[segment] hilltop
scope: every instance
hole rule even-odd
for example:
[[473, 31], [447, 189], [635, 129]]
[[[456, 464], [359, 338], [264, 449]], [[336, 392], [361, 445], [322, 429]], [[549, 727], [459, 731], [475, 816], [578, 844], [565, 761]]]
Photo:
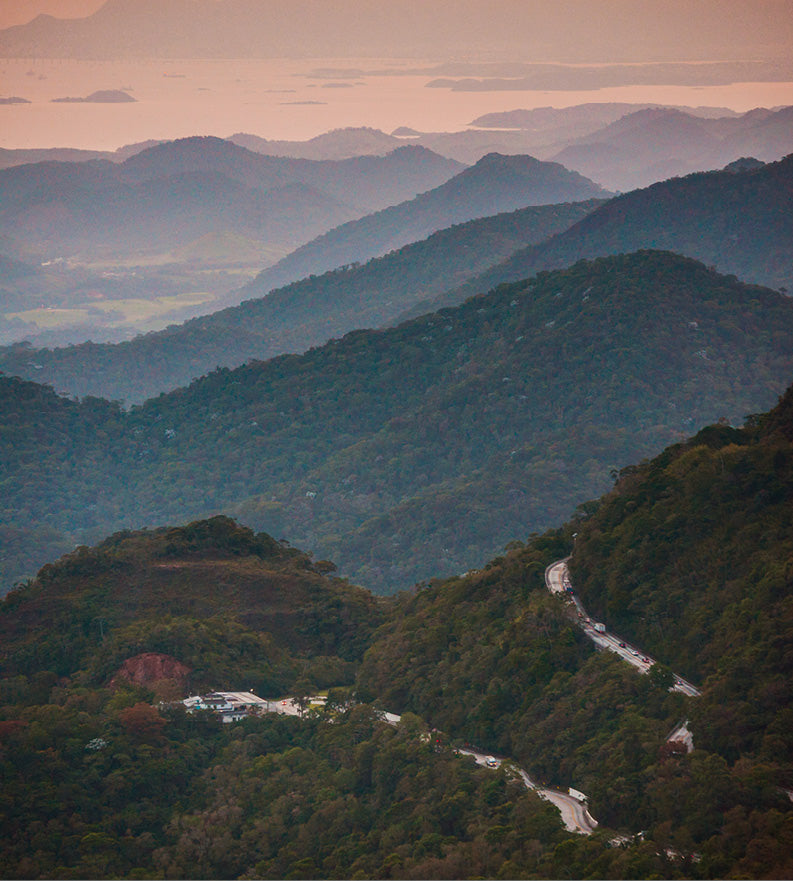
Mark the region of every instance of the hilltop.
[[[223, 516], [182, 526], [114, 534], [93, 548], [82, 546], [41, 570], [35, 580], [11, 593], [0, 607], [0, 675], [30, 677], [45, 669], [60, 677], [77, 677], [96, 686], [105, 686], [127, 660], [146, 653], [165, 653], [190, 670], [180, 688], [208, 689], [220, 681], [241, 690], [253, 687], [262, 693], [277, 694], [292, 687], [299, 677], [312, 680], [316, 689], [349, 681], [349, 662], [359, 658], [381, 613], [370, 594], [329, 576], [334, 567], [326, 561], [312, 562], [309, 556], [265, 534], [256, 534]], [[235, 645], [233, 666], [229, 656], [230, 643]]]

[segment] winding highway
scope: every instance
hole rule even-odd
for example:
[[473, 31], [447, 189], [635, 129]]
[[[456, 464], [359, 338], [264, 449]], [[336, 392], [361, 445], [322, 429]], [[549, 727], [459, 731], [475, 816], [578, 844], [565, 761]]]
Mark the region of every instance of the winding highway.
[[[604, 629], [602, 624], [596, 624], [588, 615], [580, 600], [572, 590], [566, 559], [550, 564], [545, 571], [545, 584], [551, 592], [565, 596], [574, 604], [579, 624], [590, 639], [598, 646], [612, 651], [643, 673], [647, 673], [656, 661], [638, 648]], [[678, 691], [691, 697], [701, 696], [701, 691], [692, 684], [676, 674], [675, 681], [671, 690]]]
[[[545, 583], [550, 592], [563, 595], [573, 604], [578, 622], [588, 637], [598, 646], [614, 652], [642, 673], [647, 673], [656, 661], [645, 653], [606, 630], [603, 625], [592, 621], [581, 602], [572, 590], [566, 559], [550, 564], [545, 571]], [[587, 809], [585, 797], [571, 789], [569, 793], [539, 786], [523, 769], [516, 766], [510, 760], [493, 756], [468, 747], [455, 750], [458, 754], [470, 756], [480, 765], [490, 768], [497, 768], [506, 763], [521, 779], [526, 787], [536, 792], [540, 797], [553, 804], [559, 811], [564, 824], [568, 831], [584, 834], [592, 834], [599, 825]], [[279, 701], [268, 702], [268, 711], [292, 715], [301, 715], [304, 711], [294, 699], [286, 698]], [[666, 740], [682, 742], [688, 750], [693, 749], [693, 741], [686, 720], [676, 727]], [[701, 691], [681, 677], [676, 676], [672, 689], [693, 697], [701, 696]], [[400, 715], [384, 712], [380, 714], [384, 722], [393, 725], [399, 724]], [[312, 703], [317, 706], [322, 699], [314, 698]]]
[[[584, 834], [591, 834], [598, 825], [597, 821], [588, 813], [585, 802], [573, 795], [557, 790], [542, 787], [532, 780], [526, 771], [517, 767], [509, 760], [495, 757], [471, 748], [460, 748], [455, 751], [461, 755], [472, 756], [478, 765], [494, 769], [507, 762], [528, 788], [536, 792], [542, 798], [556, 806], [560, 813], [563, 822], [568, 831]], [[286, 715], [301, 716], [305, 712], [293, 698], [286, 697], [276, 701], [268, 701], [266, 711]], [[379, 714], [384, 722], [396, 726], [401, 718], [398, 714], [383, 711]], [[322, 698], [315, 697], [310, 700], [311, 706], [318, 707], [322, 705]]]
[[[526, 771], [509, 763], [514, 769], [527, 788], [533, 790], [543, 799], [553, 804], [559, 811], [564, 824], [568, 831], [589, 834], [595, 831], [599, 823], [589, 814], [584, 801], [572, 795], [558, 790], [541, 787], [529, 777]], [[462, 748], [456, 751], [461, 754], [472, 756], [478, 764], [488, 767], [498, 767], [506, 760], [493, 757], [469, 748]]]

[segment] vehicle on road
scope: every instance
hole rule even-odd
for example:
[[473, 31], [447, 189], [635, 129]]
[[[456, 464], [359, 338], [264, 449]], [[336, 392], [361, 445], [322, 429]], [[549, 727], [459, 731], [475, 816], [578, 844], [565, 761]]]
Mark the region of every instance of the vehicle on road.
[[626, 648], [626, 644], [623, 642], [619, 642], [619, 647], [622, 648]]
[[498, 760], [492, 756], [488, 756], [486, 759], [486, 767], [497, 768], [499, 764]]

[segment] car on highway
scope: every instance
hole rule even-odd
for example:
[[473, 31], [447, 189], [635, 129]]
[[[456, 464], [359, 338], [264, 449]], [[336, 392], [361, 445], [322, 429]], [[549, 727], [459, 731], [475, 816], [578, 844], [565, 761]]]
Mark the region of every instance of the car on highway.
[[498, 760], [492, 756], [488, 756], [485, 763], [487, 767], [497, 768], [499, 764]]
[[626, 648], [626, 644], [623, 642], [619, 642], [619, 647], [622, 648]]

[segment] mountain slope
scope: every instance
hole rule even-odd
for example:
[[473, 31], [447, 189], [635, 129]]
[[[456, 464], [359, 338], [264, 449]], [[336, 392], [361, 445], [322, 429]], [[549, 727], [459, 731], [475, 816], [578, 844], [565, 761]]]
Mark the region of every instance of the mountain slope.
[[743, 280], [782, 289], [793, 288], [793, 154], [780, 161], [736, 174], [734, 169], [696, 174], [668, 181], [618, 196], [570, 228], [538, 246], [530, 246], [457, 289], [414, 308], [413, 314], [456, 303], [501, 283], [514, 281], [539, 271], [570, 265], [575, 260], [631, 251], [638, 248], [662, 248], [699, 259], [722, 272], [734, 274]]
[[[789, 514], [793, 488], [793, 389], [789, 389], [773, 411], [753, 418], [744, 430], [717, 423], [641, 465], [624, 469], [611, 493], [582, 507], [565, 528], [514, 546], [479, 572], [434, 583], [402, 598], [366, 653], [357, 686], [404, 711], [417, 712], [445, 731], [517, 757], [533, 772], [586, 792], [593, 816], [625, 831], [625, 841], [645, 842], [645, 855], [664, 859], [663, 877], [776, 877], [790, 874], [790, 849], [777, 843], [793, 829], [793, 813], [787, 793], [793, 773], [793, 740], [790, 724], [793, 623], [792, 536]], [[659, 661], [643, 676], [609, 651], [583, 650], [580, 632], [563, 602], [551, 598], [542, 583], [545, 566], [569, 553], [572, 585], [599, 619]], [[612, 863], [592, 846], [570, 874], [613, 877], [626, 869], [612, 851]], [[668, 691], [672, 666], [697, 675], [703, 694], [693, 700]], [[688, 719], [695, 749], [690, 754], [665, 741], [672, 715]], [[632, 874], [646, 878], [658, 870], [648, 863]]]
[[[612, 493], [583, 507], [563, 528], [517, 543], [477, 572], [432, 583], [379, 606], [365, 592], [322, 577], [306, 555], [219, 517], [181, 527], [114, 535], [93, 549], [82, 548], [43, 570], [38, 579], [0, 603], [0, 727], [5, 765], [3, 816], [7, 834], [0, 849], [2, 874], [98, 877], [139, 874], [216, 877], [322, 875], [436, 877], [504, 876], [644, 878], [789, 877], [793, 813], [787, 791], [793, 779], [790, 717], [792, 536], [788, 517], [793, 475], [793, 389], [771, 413], [754, 417], [743, 431], [716, 424], [636, 468], [624, 470]], [[176, 679], [128, 683], [112, 675], [130, 650], [165, 647], [201, 667], [188, 672], [198, 684], [207, 676], [270, 688], [294, 682], [297, 693], [357, 668], [354, 693], [404, 714], [397, 725], [384, 725], [368, 704], [348, 704], [349, 690], [331, 689], [326, 708], [298, 719], [269, 714], [228, 727], [156, 701], [184, 693]], [[705, 679], [698, 699], [669, 691], [671, 671], [661, 662], [644, 675], [586, 639], [565, 602], [545, 589], [543, 572], [573, 548], [574, 584], [593, 602], [608, 595], [605, 612], [659, 645], [659, 659], [676, 662], [694, 648]], [[601, 828], [591, 837], [563, 832], [556, 811], [503, 769], [478, 769], [453, 747], [468, 741], [513, 759], [560, 787], [582, 789]], [[696, 749], [690, 754], [667, 738], [681, 718], [688, 718]], [[317, 658], [319, 637], [340, 655]], [[665, 603], [676, 612], [658, 619]]]
[[247, 290], [261, 294], [296, 279], [381, 255], [453, 224], [529, 206], [584, 200], [608, 195], [596, 184], [556, 164], [541, 162], [528, 156], [506, 156], [490, 154], [442, 185], [409, 201], [339, 227], [298, 249], [271, 268], [262, 272]]
[[79, 395], [89, 394], [136, 402], [187, 383], [218, 366], [235, 367], [251, 358], [264, 359], [288, 352], [300, 352], [357, 328], [387, 324], [418, 300], [447, 289], [451, 283], [463, 281], [530, 242], [538, 242], [578, 220], [599, 203], [586, 202], [528, 208], [455, 226], [365, 264], [305, 279], [260, 298], [118, 345], [85, 344], [54, 350], [18, 346], [0, 350], [0, 369]]
[[737, 117], [705, 118], [676, 108], [651, 108], [630, 113], [599, 130], [574, 140], [553, 156], [553, 160], [575, 169], [608, 187], [624, 191], [645, 186], [672, 176], [719, 168], [743, 156], [753, 156], [765, 162], [779, 160], [793, 149], [793, 108], [788, 107], [775, 111], [756, 109]]
[[461, 168], [459, 164], [418, 147], [402, 147], [383, 157], [364, 157], [336, 162], [317, 162], [260, 155], [218, 138], [195, 137], [154, 145], [117, 164], [106, 160], [38, 163], [0, 170], [0, 233], [21, 238], [51, 256], [83, 250], [128, 254], [144, 247], [163, 250], [190, 241], [211, 230], [230, 230], [256, 236], [267, 244], [297, 244], [331, 226], [404, 199], [447, 180]]
[[793, 303], [779, 294], [719, 276], [695, 262], [666, 253], [643, 252], [586, 263], [495, 291], [464, 305], [383, 331], [359, 331], [300, 356], [285, 356], [229, 371], [218, 370], [187, 388], [152, 400], [126, 414], [104, 401], [65, 401], [32, 384], [4, 379], [5, 524], [54, 528], [75, 540], [114, 529], [233, 510], [246, 522], [329, 557], [364, 585], [385, 593], [434, 574], [460, 571], [480, 562], [517, 534], [552, 525], [578, 503], [602, 491], [615, 467], [641, 459], [693, 428], [723, 416], [734, 423], [772, 401], [793, 374]]
[[[0, 667], [3, 676], [31, 675], [44, 668], [62, 676], [82, 675], [104, 685], [129, 657], [148, 652], [167, 653], [191, 669], [190, 689], [208, 688], [222, 677], [241, 689], [253, 686], [276, 693], [297, 676], [297, 658], [327, 655], [326, 666], [343, 675], [344, 663], [359, 656], [380, 616], [371, 595], [324, 575], [322, 565], [314, 566], [307, 555], [219, 516], [180, 527], [112, 535], [94, 548], [82, 547], [42, 569], [36, 581], [14, 592], [0, 607], [0, 630], [3, 644]], [[218, 644], [225, 632], [241, 645], [239, 669], [232, 669]], [[256, 644], [265, 653], [261, 661], [256, 660]]]

